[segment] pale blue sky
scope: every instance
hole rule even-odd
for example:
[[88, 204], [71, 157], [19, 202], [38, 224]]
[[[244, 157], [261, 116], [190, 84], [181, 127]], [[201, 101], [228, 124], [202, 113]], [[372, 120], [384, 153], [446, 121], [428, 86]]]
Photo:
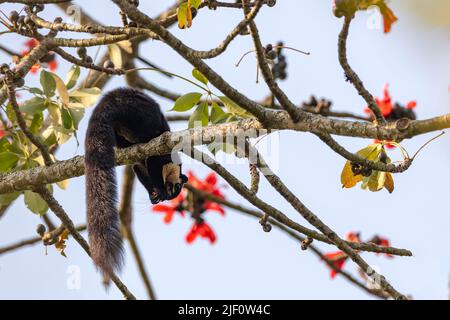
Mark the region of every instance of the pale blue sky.
[[[356, 189], [342, 190], [339, 178], [344, 161], [309, 133], [281, 132], [279, 175], [301, 200], [342, 236], [349, 231], [362, 231], [362, 237], [367, 239], [376, 233], [388, 237], [394, 245], [412, 250], [415, 257], [389, 259], [364, 252], [364, 257], [393, 283], [395, 288], [418, 299], [444, 299], [448, 298], [450, 225], [448, 202], [450, 171], [450, 135], [444, 136], [422, 152], [409, 172], [395, 176], [396, 190], [391, 196], [385, 191], [373, 193]], [[207, 219], [218, 235], [218, 242], [212, 246], [205, 241], [197, 241], [192, 245], [185, 244], [184, 237], [191, 223], [188, 219], [175, 218], [171, 226], [164, 225], [161, 216], [152, 213], [144, 190], [140, 185], [134, 196], [134, 225], [135, 233], [158, 297], [162, 299], [315, 299], [362, 299], [371, 297], [339, 277], [330, 281], [328, 269], [311, 253], [301, 251], [298, 244], [279, 231], [264, 234], [256, 220], [229, 210], [224, 218], [215, 213], [206, 214]], [[450, 60], [449, 27], [434, 27], [421, 22], [416, 14], [406, 9], [406, 0], [394, 1], [393, 7], [400, 20], [389, 35], [367, 28], [367, 13], [359, 13], [352, 27], [349, 40], [349, 59], [371, 92], [380, 96], [385, 83], [389, 81], [392, 98], [403, 103], [418, 100], [417, 114], [421, 119], [450, 112]], [[337, 37], [342, 21], [331, 16], [330, 1], [279, 1], [274, 9], [263, 8], [257, 19], [264, 43], [283, 41], [287, 45], [312, 52], [308, 58], [288, 51], [289, 79], [280, 84], [293, 101], [300, 102], [312, 93], [332, 99], [335, 109], [361, 113], [365, 104], [345, 80], [337, 59]], [[0, 256], [0, 298], [114, 299], [122, 297], [114, 286], [107, 293], [102, 287], [99, 276], [89, 259], [76, 243], [70, 238], [65, 259], [50, 247], [46, 256], [44, 246], [38, 245]], [[255, 84], [255, 60], [249, 57], [237, 70], [234, 65], [241, 54], [253, 47], [250, 37], [239, 37], [230, 47], [225, 55], [207, 62], [234, 86], [252, 98], [259, 99], [265, 96], [267, 89], [263, 83]], [[216, 46], [242, 17], [238, 11], [225, 9], [216, 11], [202, 10], [189, 31], [173, 29], [174, 33], [196, 49], [208, 49]], [[33, 236], [40, 218], [26, 210], [20, 198], [0, 222], [0, 246]], [[163, 44], [153, 41], [141, 47], [141, 55], [170, 71], [183, 75], [190, 75], [191, 67]], [[76, 223], [85, 221], [84, 178], [72, 179], [67, 191], [56, 190], [55, 195]], [[120, 276], [137, 298], [147, 298], [132, 256], [127, 253], [126, 267]], [[86, 5], [87, 11], [103, 22], [114, 17], [114, 23], [119, 24], [117, 10], [107, 1], [78, 1]], [[307, 223], [263, 181], [259, 195], [298, 222]], [[145, 73], [147, 79], [178, 92], [189, 92], [194, 88], [179, 80], [172, 81], [153, 73]], [[81, 289], [67, 290], [67, 268], [73, 264], [81, 269]], [[141, 1], [141, 9], [150, 14], [159, 12], [169, 1]], [[64, 146], [58, 154], [58, 159], [66, 159], [84, 152], [72, 142]], [[403, 143], [412, 154], [434, 134], [429, 134]], [[338, 138], [351, 150], [357, 150], [371, 142], [359, 139]], [[3, 43], [14, 50], [24, 41], [14, 36], [4, 36]], [[228, 166], [233, 173], [247, 181], [247, 165]], [[209, 171], [201, 164], [186, 165], [202, 178]], [[246, 202], [229, 187], [224, 193], [231, 201]], [[124, 84], [118, 77], [108, 84], [107, 90]], [[86, 117], [80, 126], [79, 137], [83, 141], [87, 121]], [[159, 98], [163, 111], [172, 107], [169, 101]], [[356, 275], [356, 266], [349, 262], [344, 269]], [[60, 16], [59, 10], [51, 8], [47, 17]], [[35, 83], [38, 77], [29, 75], [26, 83]], [[176, 124], [171, 127], [177, 130], [185, 128], [187, 124]], [[65, 73], [69, 66], [63, 63], [58, 72]], [[325, 251], [334, 251], [333, 247], [319, 245]], [[1, 9], [8, 12], [12, 6], [2, 4]], [[426, 1], [431, 5], [440, 1]]]

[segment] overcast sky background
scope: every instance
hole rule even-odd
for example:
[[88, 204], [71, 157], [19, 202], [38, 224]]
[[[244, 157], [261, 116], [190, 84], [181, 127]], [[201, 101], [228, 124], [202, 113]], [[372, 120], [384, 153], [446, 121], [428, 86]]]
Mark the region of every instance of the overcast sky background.
[[[439, 139], [422, 152], [410, 170], [395, 177], [396, 191], [390, 196], [386, 190], [374, 193], [358, 189], [342, 190], [340, 183], [340, 173], [345, 161], [311, 134], [292, 132], [281, 132], [279, 150], [265, 157], [276, 156], [280, 159], [278, 174], [305, 204], [342, 236], [349, 231], [360, 231], [364, 240], [376, 234], [389, 238], [394, 246], [411, 249], [415, 257], [398, 257], [391, 259], [363, 252], [363, 257], [389, 280], [396, 289], [417, 299], [447, 299], [450, 267], [450, 221], [448, 204], [450, 173], [450, 134]], [[218, 241], [212, 246], [202, 239], [189, 246], [183, 240], [192, 223], [189, 219], [176, 217], [171, 225], [164, 225], [161, 215], [152, 213], [145, 190], [139, 185], [133, 199], [135, 234], [158, 298], [163, 299], [361, 299], [373, 298], [338, 276], [335, 280], [330, 280], [328, 268], [311, 253], [301, 251], [299, 244], [275, 229], [269, 233], [263, 233], [258, 221], [227, 209], [225, 218], [213, 212], [206, 214], [207, 221], [217, 233]], [[450, 112], [450, 50], [448, 17], [442, 12], [450, 12], [439, 6], [439, 24], [428, 24], [430, 6], [448, 5], [448, 1], [398, 0], [391, 4], [399, 19], [388, 36], [368, 27], [369, 14], [359, 13], [350, 31], [348, 59], [373, 95], [381, 96], [384, 84], [388, 82], [393, 99], [402, 103], [417, 99], [417, 114], [422, 119]], [[281, 39], [287, 45], [312, 52], [308, 57], [286, 51], [290, 77], [280, 85], [294, 102], [304, 101], [311, 93], [333, 100], [333, 109], [361, 113], [365, 105], [352, 86], [346, 83], [337, 59], [337, 38], [342, 22], [331, 15], [331, 1], [279, 1], [274, 8], [263, 8], [257, 20], [264, 43], [275, 43]], [[113, 286], [106, 292], [91, 261], [74, 240], [70, 238], [66, 251], [68, 258], [61, 257], [52, 246], [48, 248], [48, 256], [40, 244], [0, 256], [0, 298], [48, 299], [120, 299], [122, 294]], [[255, 59], [249, 56], [238, 69], [233, 66], [241, 54], [252, 48], [251, 37], [239, 37], [230, 46], [226, 54], [207, 62], [232, 85], [254, 99], [264, 98], [267, 91], [265, 83], [255, 84]], [[211, 11], [205, 9], [199, 13], [190, 30], [171, 29], [175, 34], [193, 48], [204, 49], [215, 47], [242, 18], [241, 11], [226, 9]], [[28, 211], [20, 198], [0, 221], [0, 246], [33, 236], [40, 218]], [[188, 76], [193, 68], [162, 43], [148, 41], [139, 53], [169, 71]], [[68, 190], [64, 191], [55, 188], [55, 196], [77, 224], [85, 221], [84, 177], [71, 180]], [[120, 21], [117, 9], [108, 1], [79, 1], [89, 13], [102, 22], [119, 25]], [[122, 280], [138, 298], [146, 298], [146, 294], [127, 244], [126, 266], [121, 275]], [[264, 180], [258, 195], [303, 225], [308, 225]], [[149, 80], [176, 92], [187, 93], [195, 88], [180, 80], [170, 80], [157, 74], [148, 72], [144, 74]], [[141, 1], [141, 9], [150, 15], [155, 15], [173, 1]], [[67, 288], [68, 270], [74, 265], [81, 270], [81, 287], [75, 291]], [[57, 154], [58, 159], [67, 159], [84, 152], [82, 143], [78, 149], [73, 141], [64, 146]], [[435, 133], [415, 138], [402, 144], [412, 154]], [[2, 44], [18, 51], [25, 40], [16, 36], [2, 36]], [[351, 150], [357, 151], [368, 144], [369, 140], [338, 138]], [[228, 169], [248, 183], [247, 165], [227, 165]], [[184, 166], [203, 178], [209, 171], [201, 164], [190, 163]], [[244, 200], [229, 187], [225, 192], [227, 198], [245, 204]], [[64, 76], [70, 66], [59, 59], [58, 74]], [[109, 82], [107, 90], [123, 85], [123, 79], [117, 78]], [[78, 135], [83, 142], [88, 117], [84, 117]], [[44, 13], [49, 19], [62, 14], [56, 7]], [[172, 102], [156, 97], [164, 110], [170, 110]], [[38, 75], [28, 75], [26, 80], [29, 85], [38, 83]], [[344, 268], [357, 276], [356, 266], [350, 262]], [[185, 122], [172, 125], [173, 130], [185, 129]], [[1, 9], [8, 13], [14, 6], [1, 4]], [[325, 251], [336, 251], [332, 246], [318, 245]], [[400, 155], [394, 150], [390, 156], [398, 160]], [[8, 58], [1, 54], [1, 62]]]

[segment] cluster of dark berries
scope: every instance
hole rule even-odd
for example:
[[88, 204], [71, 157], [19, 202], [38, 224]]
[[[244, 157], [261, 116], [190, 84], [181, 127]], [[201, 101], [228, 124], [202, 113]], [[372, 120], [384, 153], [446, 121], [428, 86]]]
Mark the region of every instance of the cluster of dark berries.
[[417, 117], [416, 114], [412, 108], [405, 107], [397, 103], [393, 106], [391, 113], [386, 117], [387, 122], [388, 121], [395, 121], [403, 118], [407, 118], [411, 120], [416, 120]]
[[272, 45], [273, 44], [269, 44], [265, 47], [264, 52], [266, 59], [270, 60], [272, 61], [276, 59], [278, 55], [276, 51], [274, 49]]
[[[287, 79], [287, 64], [286, 57], [283, 53], [282, 50], [283, 44], [284, 43], [280, 42], [271, 50], [269, 50], [274, 52], [274, 54], [270, 54], [275, 58], [273, 59], [272, 60], [273, 64], [272, 65], [272, 72], [274, 79], [278, 79], [283, 80]], [[265, 48], [267, 52], [267, 49], [269, 45]]]
[[18, 31], [22, 31], [33, 30], [36, 28], [35, 24], [29, 16], [21, 15], [20, 16], [18, 12], [14, 10], [10, 12], [9, 19], [12, 24]]
[[325, 112], [329, 112], [331, 108], [333, 102], [324, 98], [320, 98], [319, 100], [313, 95], [311, 95], [307, 101], [302, 103], [302, 108], [305, 109], [314, 109], [315, 112], [320, 113]]

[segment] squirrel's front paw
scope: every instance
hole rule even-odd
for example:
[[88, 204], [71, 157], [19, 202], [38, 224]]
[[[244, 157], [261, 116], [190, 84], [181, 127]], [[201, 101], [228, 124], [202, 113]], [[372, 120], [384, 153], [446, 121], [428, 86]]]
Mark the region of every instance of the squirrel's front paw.
[[156, 189], [152, 191], [149, 196], [150, 198], [150, 200], [152, 204], [156, 204], [162, 201], [163, 201], [163, 200], [159, 192]]

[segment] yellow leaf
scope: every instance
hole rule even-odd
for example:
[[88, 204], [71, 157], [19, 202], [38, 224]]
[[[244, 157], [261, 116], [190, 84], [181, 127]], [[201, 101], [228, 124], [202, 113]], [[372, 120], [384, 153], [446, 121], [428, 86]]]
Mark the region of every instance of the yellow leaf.
[[351, 188], [353, 187], [363, 179], [362, 175], [355, 175], [352, 170], [351, 167], [350, 161], [347, 161], [341, 174], [341, 179], [342, 187], [345, 188]]
[[116, 44], [110, 44], [108, 47], [109, 56], [115, 67], [116, 68], [122, 68], [123, 64], [122, 59], [122, 55], [120, 47]]
[[64, 251], [66, 247], [66, 240], [68, 239], [69, 231], [66, 229], [59, 235], [58, 240], [55, 244], [55, 248], [59, 251], [62, 256], [66, 257], [66, 255]]
[[368, 183], [368, 187], [370, 191], [375, 192], [379, 191], [384, 187], [386, 176], [386, 172], [374, 171], [370, 177]]
[[386, 179], [384, 185], [384, 186], [391, 194], [394, 190], [394, 184], [393, 175], [390, 173], [386, 173]]
[[57, 182], [58, 187], [62, 189], [62, 190], [66, 190], [69, 184], [70, 179], [68, 179], [61, 181]]
[[63, 80], [57, 75], [53, 73], [51, 73], [55, 81], [56, 85], [56, 89], [63, 104], [66, 106], [69, 104], [69, 94], [66, 86]]
[[188, 28], [191, 27], [192, 23], [192, 13], [190, 5], [190, 1], [186, 2], [184, 2], [179, 5], [177, 11], [178, 25], [180, 29]]

